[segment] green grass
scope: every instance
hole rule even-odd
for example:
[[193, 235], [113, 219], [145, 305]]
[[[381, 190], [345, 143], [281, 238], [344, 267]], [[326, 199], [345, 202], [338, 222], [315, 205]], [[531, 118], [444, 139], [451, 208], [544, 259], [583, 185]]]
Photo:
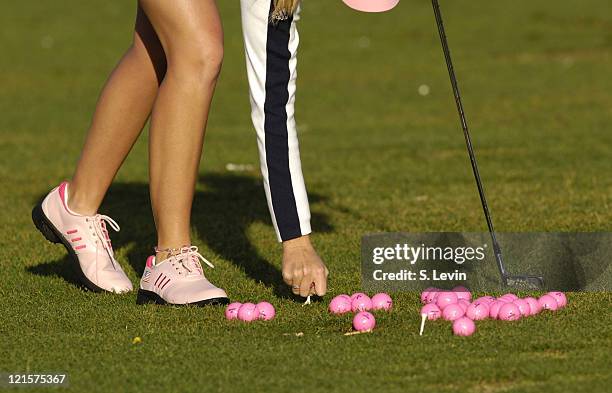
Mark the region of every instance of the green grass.
[[[612, 342], [609, 293], [572, 293], [566, 310], [507, 325], [493, 321], [478, 322], [478, 333], [467, 339], [452, 337], [447, 323], [430, 323], [425, 336], [419, 338], [416, 294], [397, 293], [395, 311], [378, 316], [378, 329], [372, 334], [346, 337], [351, 318], [328, 316], [325, 301], [306, 307], [282, 295], [279, 248], [271, 226], [258, 172], [229, 173], [224, 167], [231, 162], [259, 166], [251, 123], [237, 1], [219, 1], [226, 30], [226, 59], [210, 120], [194, 211], [194, 240], [217, 267], [206, 274], [238, 301], [268, 299], [278, 307], [278, 318], [268, 323], [241, 324], [224, 321], [221, 308], [194, 309], [135, 305], [135, 294], [118, 296], [85, 292], [74, 285], [63, 248], [46, 243], [30, 222], [30, 208], [51, 187], [71, 175], [102, 83], [129, 42], [135, 9], [133, 2], [75, 1], [54, 2], [10, 2], [0, 16], [0, 70], [0, 178], [4, 187], [0, 201], [0, 371], [65, 371], [70, 374], [72, 391], [109, 391], [424, 392], [609, 392]], [[360, 237], [367, 232], [398, 231], [481, 231], [485, 228], [456, 116], [429, 2], [404, 1], [391, 14], [367, 15], [352, 12], [338, 1], [306, 0], [302, 19], [298, 111], [303, 166], [312, 204], [314, 240], [330, 269], [330, 294], [360, 289]], [[501, 2], [456, 0], [443, 2], [442, 7], [480, 163], [498, 228], [503, 231], [611, 231], [612, 158], [612, 14], [606, 0], [538, 2], [522, 0]], [[118, 220], [123, 230], [113, 238], [121, 263], [135, 283], [155, 239], [147, 192], [146, 137], [144, 133], [116, 179], [102, 210]], [[421, 83], [431, 86], [431, 94], [423, 98], [416, 91]], [[142, 344], [132, 345], [135, 336], [142, 337]]]

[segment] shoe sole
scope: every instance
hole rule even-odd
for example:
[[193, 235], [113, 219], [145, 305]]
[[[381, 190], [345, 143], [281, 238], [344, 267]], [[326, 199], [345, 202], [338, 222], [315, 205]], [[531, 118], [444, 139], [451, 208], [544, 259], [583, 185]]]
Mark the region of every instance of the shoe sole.
[[68, 242], [51, 222], [44, 213], [41, 201], [32, 211], [32, 220], [36, 227], [49, 242], [56, 244], [62, 244], [66, 249], [69, 255], [78, 278], [81, 283], [88, 289], [94, 292], [108, 292], [91, 282], [85, 275], [80, 266], [78, 258], [71, 246]]
[[150, 291], [145, 290], [140, 288], [138, 292], [136, 303], [140, 305], [153, 303], [161, 305], [184, 306], [197, 306], [220, 305], [225, 305], [229, 304], [229, 299], [226, 297], [215, 298], [207, 299], [196, 302], [182, 304], [178, 304], [170, 303], [161, 298], [157, 293]]

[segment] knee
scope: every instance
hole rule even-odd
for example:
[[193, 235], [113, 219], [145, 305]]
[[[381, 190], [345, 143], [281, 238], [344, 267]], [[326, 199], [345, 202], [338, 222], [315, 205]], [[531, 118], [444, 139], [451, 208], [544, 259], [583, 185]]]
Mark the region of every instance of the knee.
[[199, 58], [198, 62], [201, 72], [205, 76], [216, 80], [220, 74], [224, 57], [224, 48], [222, 43], [219, 43], [211, 45], [207, 45], [203, 48], [200, 49], [198, 58]]
[[199, 42], [195, 41], [183, 47], [169, 62], [170, 69], [174, 64], [182, 77], [189, 79], [191, 83], [205, 83], [216, 82], [220, 73], [222, 66], [224, 54], [223, 43], [205, 42]]

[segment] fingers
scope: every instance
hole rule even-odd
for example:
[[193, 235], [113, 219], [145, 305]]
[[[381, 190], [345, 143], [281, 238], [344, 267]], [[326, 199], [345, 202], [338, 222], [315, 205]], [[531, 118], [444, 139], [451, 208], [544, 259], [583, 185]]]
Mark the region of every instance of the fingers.
[[301, 295], [302, 291], [302, 282], [305, 281], [304, 278], [304, 274], [303, 269], [299, 268], [296, 267], [293, 271], [292, 276], [292, 290], [293, 294], [302, 296]]
[[320, 296], [324, 296], [327, 291], [327, 278], [329, 273], [327, 268], [323, 266], [323, 267], [316, 269], [313, 280], [314, 282], [314, 291], [316, 295]]
[[287, 285], [291, 287], [292, 291], [295, 295], [299, 295], [301, 280], [301, 278], [299, 282], [296, 278], [294, 273], [297, 273], [292, 270], [286, 270], [284, 268], [282, 274], [283, 280]]
[[301, 282], [300, 286], [299, 295], [303, 297], [307, 297], [307, 296], [311, 295], [311, 291], [313, 286], [313, 282], [310, 274], [306, 275], [305, 275]]
[[327, 290], [327, 279], [329, 272], [322, 261], [314, 250], [295, 249], [290, 252], [285, 252], [283, 260], [283, 278], [284, 282], [291, 286], [293, 294], [303, 297], [314, 295], [322, 296], [326, 294]]
[[293, 284], [293, 272], [285, 269], [283, 267], [282, 276], [283, 280], [287, 285], [292, 286]]
[[304, 267], [304, 276], [301, 282], [300, 289], [300, 296], [305, 297], [312, 295], [324, 296], [327, 291], [327, 283], [328, 269], [322, 264], [318, 264], [314, 267]]
[[[323, 294], [326, 290], [326, 282], [324, 273], [322, 269], [323, 274], [319, 273], [315, 275], [312, 274], [307, 267], [297, 267], [289, 272], [283, 272], [283, 281], [291, 287], [293, 294], [304, 297], [317, 293], [318, 295], [319, 291], [314, 291], [317, 285], [323, 288]], [[322, 282], [319, 277], [324, 277]]]

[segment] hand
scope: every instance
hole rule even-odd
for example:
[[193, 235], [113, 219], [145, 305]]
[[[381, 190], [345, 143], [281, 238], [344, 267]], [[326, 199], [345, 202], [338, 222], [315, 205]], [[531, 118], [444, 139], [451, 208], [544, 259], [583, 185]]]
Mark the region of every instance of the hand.
[[314, 249], [311, 243], [308, 235], [283, 242], [283, 250], [282, 273], [285, 283], [291, 286], [292, 292], [296, 295], [304, 297], [314, 294], [321, 296], [325, 295], [327, 288], [327, 279], [329, 272], [325, 265]]

